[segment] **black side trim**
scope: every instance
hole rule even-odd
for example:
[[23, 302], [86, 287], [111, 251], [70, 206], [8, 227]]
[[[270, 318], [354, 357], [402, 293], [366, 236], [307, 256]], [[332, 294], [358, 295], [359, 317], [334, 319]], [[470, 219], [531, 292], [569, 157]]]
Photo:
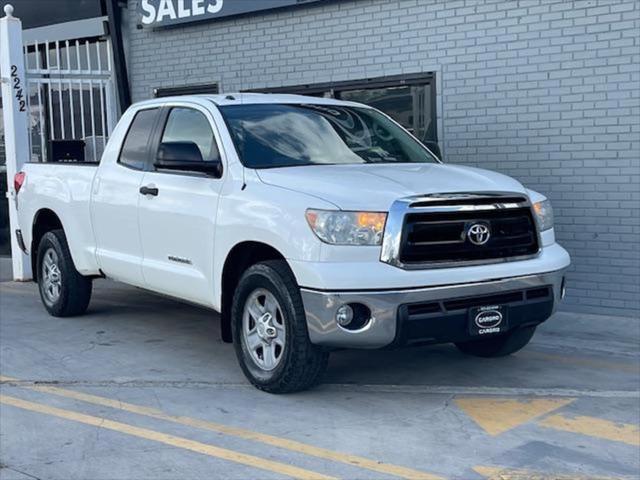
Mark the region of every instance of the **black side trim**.
[[18, 228], [15, 232], [18, 245], [24, 254], [28, 255], [28, 251], [24, 242], [23, 236], [21, 230]]

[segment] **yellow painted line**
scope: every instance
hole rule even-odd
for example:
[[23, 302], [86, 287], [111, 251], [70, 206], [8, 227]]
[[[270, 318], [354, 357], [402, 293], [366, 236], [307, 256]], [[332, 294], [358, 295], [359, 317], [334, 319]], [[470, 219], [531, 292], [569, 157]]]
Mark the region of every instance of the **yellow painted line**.
[[[190, 417], [170, 415], [160, 410], [124, 402], [117, 400], [56, 387], [37, 385], [19, 385], [22, 387], [46, 393], [129, 412], [183, 425], [211, 431], [265, 444], [295, 452], [352, 466], [411, 480], [442, 480], [442, 477], [406, 467], [380, 462], [363, 457], [314, 446], [300, 442], [267, 434]], [[10, 377], [0, 376], [0, 381], [9, 382], [19, 381]]]
[[548, 360], [557, 363], [561, 363], [585, 367], [589, 368], [617, 370], [632, 373], [640, 373], [640, 363], [634, 360], [627, 363], [606, 361], [595, 358], [591, 358], [580, 356], [576, 356], [578, 357], [543, 352], [529, 351], [519, 352], [518, 356], [535, 359]]
[[572, 402], [575, 399], [540, 399], [520, 400], [486, 397], [463, 397], [455, 399], [455, 403], [471, 418], [490, 435], [495, 436], [526, 423], [538, 417], [551, 412]]
[[191, 440], [181, 437], [171, 435], [114, 421], [69, 410], [62, 409], [5, 395], [0, 395], [0, 403], [35, 412], [114, 431], [149, 440], [229, 461], [299, 479], [308, 480], [335, 480], [335, 478], [311, 471], [285, 464]]
[[585, 476], [572, 474], [568, 475], [561, 475], [530, 471], [531, 470], [511, 469], [502, 467], [488, 466], [477, 466], [472, 469], [489, 480], [619, 480], [619, 478], [598, 476]]
[[562, 415], [554, 415], [541, 420], [540, 425], [551, 428], [609, 440], [628, 444], [634, 446], [640, 446], [640, 429], [637, 425], [618, 423], [598, 418], [586, 416], [567, 417]]

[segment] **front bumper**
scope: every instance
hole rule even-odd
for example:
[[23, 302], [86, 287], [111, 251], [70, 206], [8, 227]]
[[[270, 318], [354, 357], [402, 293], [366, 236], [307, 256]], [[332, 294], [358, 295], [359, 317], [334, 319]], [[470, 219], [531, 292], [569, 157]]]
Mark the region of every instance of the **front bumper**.
[[[510, 328], [541, 323], [551, 315], [562, 297], [565, 268], [552, 272], [481, 282], [410, 289], [327, 292], [305, 288], [301, 289], [310, 339], [313, 344], [338, 348], [381, 348], [392, 344], [423, 343], [442, 343], [467, 340], [466, 327], [466, 313], [470, 305], [506, 304], [512, 312], [509, 323]], [[371, 310], [371, 319], [363, 328], [351, 331], [339, 326], [335, 319], [336, 311], [342, 304], [357, 303], [366, 305]], [[421, 314], [410, 314], [411, 306], [425, 305]], [[543, 296], [544, 287], [548, 287], [548, 295]], [[413, 308], [413, 312], [421, 310]]]

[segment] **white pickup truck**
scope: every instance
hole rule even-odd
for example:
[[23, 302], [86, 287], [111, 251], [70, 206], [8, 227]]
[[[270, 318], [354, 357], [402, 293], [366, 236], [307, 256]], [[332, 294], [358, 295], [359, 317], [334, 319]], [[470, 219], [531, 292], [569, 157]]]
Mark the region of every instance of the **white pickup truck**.
[[564, 295], [564, 273], [570, 263], [569, 255], [554, 239], [552, 208], [544, 197], [506, 176], [480, 169], [442, 164], [427, 148], [385, 114], [364, 105], [328, 99], [283, 95], [235, 94], [154, 99], [131, 106], [115, 128], [99, 164], [27, 164], [14, 180], [20, 227], [15, 233], [24, 251], [31, 254], [33, 270], [45, 308], [54, 316], [80, 315], [88, 308], [94, 278], [106, 277], [205, 306], [221, 313], [222, 339], [233, 342], [244, 373], [257, 388], [277, 394], [309, 388], [320, 380], [332, 348], [375, 348], [453, 342], [462, 352], [483, 357], [503, 356], [519, 350], [529, 342], [537, 326], [549, 318]]

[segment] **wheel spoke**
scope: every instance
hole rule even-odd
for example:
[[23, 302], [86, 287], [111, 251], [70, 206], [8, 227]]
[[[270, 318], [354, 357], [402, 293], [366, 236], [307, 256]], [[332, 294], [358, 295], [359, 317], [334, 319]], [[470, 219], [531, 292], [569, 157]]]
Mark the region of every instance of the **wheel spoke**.
[[264, 314], [263, 307], [258, 303], [257, 298], [255, 299], [249, 303], [248, 308], [249, 313], [254, 320], [257, 321]]
[[246, 335], [246, 339], [247, 347], [253, 352], [255, 352], [258, 347], [262, 344], [262, 342], [258, 334], [257, 329], [253, 328], [255, 329], [247, 334]]
[[273, 324], [273, 325], [276, 329], [278, 332], [278, 336], [281, 337], [285, 334], [285, 328], [283, 324], [279, 323], [278, 322], [278, 321], [274, 319]]
[[267, 369], [272, 369], [274, 366], [276, 361], [275, 356], [275, 349], [273, 344], [265, 344], [263, 347], [263, 360], [264, 364]]
[[272, 294], [266, 294], [265, 299], [265, 311], [268, 312], [275, 318], [278, 310], [278, 304], [275, 298]]

